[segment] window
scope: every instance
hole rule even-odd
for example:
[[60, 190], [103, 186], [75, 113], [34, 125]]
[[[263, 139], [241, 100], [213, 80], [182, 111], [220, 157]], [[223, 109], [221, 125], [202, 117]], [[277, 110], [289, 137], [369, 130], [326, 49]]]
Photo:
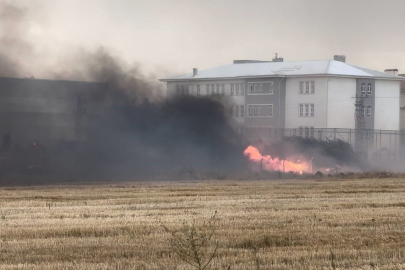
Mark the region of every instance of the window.
[[271, 104], [270, 103], [269, 108], [268, 115], [271, 116], [273, 116], [273, 105]]
[[[273, 81], [267, 81], [269, 82], [252, 83], [248, 83], [248, 94], [250, 95], [254, 94], [273, 95], [274, 89], [274, 85]], [[243, 86], [243, 91], [241, 91], [241, 94], [244, 95], [244, 84]]]
[[362, 111], [362, 112], [363, 117], [366, 113], [366, 108], [363, 108]]
[[218, 83], [216, 86], [216, 94], [220, 94], [220, 86]]
[[176, 85], [176, 93], [177, 95], [181, 95], [182, 93], [182, 91], [179, 85]]
[[314, 117], [314, 110], [315, 112], [314, 104], [299, 104], [299, 116], [302, 117]]
[[245, 116], [245, 106], [244, 105], [240, 105], [240, 116], [243, 117]]
[[367, 109], [367, 116], [371, 116], [372, 115], [372, 111], [371, 106], [368, 106]]
[[[248, 105], [248, 116], [251, 117], [272, 117], [273, 115], [273, 104], [251, 104], [253, 105]], [[243, 111], [244, 113], [244, 109], [243, 107]]]
[[299, 94], [314, 94], [315, 92], [315, 81], [300, 81], [299, 84]]
[[372, 131], [368, 130], [366, 132], [366, 137], [367, 139], [371, 139], [371, 132]]
[[215, 94], [215, 86], [213, 83], [211, 86], [211, 95]]
[[238, 117], [239, 117], [239, 107], [237, 104], [235, 107], [235, 116]]
[[367, 94], [370, 95], [372, 94], [372, 85], [370, 84], [368, 84], [367, 89]]
[[236, 84], [236, 88], [235, 93], [236, 95], [240, 95], [239, 86], [239, 84]]
[[274, 89], [274, 84], [271, 80], [271, 82], [269, 82], [269, 94], [272, 95], [273, 95]]
[[207, 95], [211, 95], [210, 86], [211, 85], [206, 85], [206, 87]]
[[197, 85], [197, 95], [200, 95], [200, 85]]
[[361, 94], [366, 94], [366, 85], [365, 84], [361, 84]]
[[221, 86], [221, 95], [224, 95], [225, 91], [225, 87], [223, 83]]
[[245, 95], [245, 84], [241, 84], [241, 95]]
[[304, 105], [303, 104], [299, 104], [299, 116], [304, 116]]
[[231, 95], [232, 95], [236, 94], [234, 92], [234, 84], [231, 84]]

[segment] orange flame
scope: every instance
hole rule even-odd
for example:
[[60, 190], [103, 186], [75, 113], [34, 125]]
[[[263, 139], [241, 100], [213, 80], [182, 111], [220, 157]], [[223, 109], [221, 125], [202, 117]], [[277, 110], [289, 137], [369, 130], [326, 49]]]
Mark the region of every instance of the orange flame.
[[278, 158], [273, 158], [269, 155], [264, 156], [260, 153], [258, 149], [252, 146], [248, 146], [244, 151], [244, 155], [248, 157], [251, 162], [257, 163], [261, 163], [262, 169], [269, 171], [280, 171], [300, 173], [307, 172], [311, 168], [311, 164], [307, 162], [300, 161], [299, 159], [295, 162], [287, 160], [282, 160]]

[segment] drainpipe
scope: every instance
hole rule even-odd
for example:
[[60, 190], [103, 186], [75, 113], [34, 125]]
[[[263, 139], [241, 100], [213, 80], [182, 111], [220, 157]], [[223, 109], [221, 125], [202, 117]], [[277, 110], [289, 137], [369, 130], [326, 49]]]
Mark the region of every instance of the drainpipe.
[[277, 128], [280, 129], [280, 123], [281, 107], [281, 82], [285, 79], [285, 75], [284, 78], [283, 76], [279, 83], [279, 105], [278, 120]]
[[326, 104], [326, 130], [328, 127], [328, 95], [329, 85], [330, 77], [327, 81], [327, 89]]

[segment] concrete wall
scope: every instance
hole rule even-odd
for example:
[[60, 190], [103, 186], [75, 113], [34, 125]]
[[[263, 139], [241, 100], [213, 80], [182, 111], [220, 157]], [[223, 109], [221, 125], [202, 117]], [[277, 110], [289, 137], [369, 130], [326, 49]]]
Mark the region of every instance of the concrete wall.
[[251, 126], [267, 127], [280, 128], [284, 128], [285, 124], [285, 78], [280, 77], [276, 78], [270, 77], [272, 78], [250, 79], [246, 80], [246, 89], [248, 89], [249, 85], [254, 85], [255, 83], [264, 84], [268, 84], [268, 82], [273, 82], [272, 93], [273, 94], [269, 94], [267, 89], [263, 89], [263, 92], [267, 92], [260, 94], [253, 94], [248, 91], [246, 93], [246, 107], [251, 104], [257, 104], [255, 105], [266, 104], [273, 104], [273, 116], [264, 117], [248, 116], [247, 114], [246, 121], [246, 126], [250, 127]]
[[400, 81], [375, 80], [375, 115], [374, 128], [381, 130], [400, 130]]
[[[365, 116], [366, 122], [366, 129], [398, 130], [400, 126], [399, 95], [399, 82], [382, 80], [330, 77], [276, 77], [247, 79], [180, 82], [167, 82], [168, 97], [176, 95], [176, 85], [183, 85], [189, 89], [188, 94], [197, 95], [197, 85], [200, 85], [200, 95], [207, 95], [206, 85], [224, 85], [225, 93], [221, 98], [226, 106], [239, 105], [245, 105], [245, 117], [232, 119], [234, 123], [240, 126], [272, 127], [289, 128], [307, 127], [322, 128], [339, 128], [356, 129], [355, 100], [355, 95], [361, 93], [361, 84], [372, 84], [372, 94], [365, 99], [365, 106], [372, 106], [372, 116]], [[248, 117], [248, 104], [273, 104], [273, 117]], [[274, 86], [272, 94], [249, 94], [248, 88], [251, 83], [258, 83], [272, 81]], [[314, 116], [305, 117], [299, 116], [299, 104], [314, 104]], [[300, 82], [315, 81], [315, 93], [300, 93]], [[245, 95], [241, 96], [231, 95], [231, 84], [245, 84]], [[402, 125], [405, 129], [405, 119]]]
[[[363, 99], [364, 105], [364, 107], [366, 111], [364, 116], [365, 124], [364, 128], [367, 129], [374, 129], [375, 107], [375, 80], [373, 79], [359, 78], [357, 81], [356, 94], [359, 98], [356, 100]], [[367, 108], [371, 108], [371, 115], [367, 115]], [[362, 93], [362, 86], [364, 85], [366, 89], [365, 93]], [[371, 86], [371, 95], [369, 92], [367, 87]], [[358, 126], [357, 123], [357, 116], [356, 119], [356, 127]]]
[[356, 79], [348, 78], [334, 78], [330, 77], [327, 82], [327, 94], [328, 98], [327, 105], [327, 121], [325, 127], [328, 128], [342, 128], [355, 129], [355, 108], [354, 104], [355, 100], [354, 97], [356, 93]]
[[[401, 130], [405, 130], [405, 89], [401, 89], [400, 96], [400, 128]], [[402, 84], [401, 85], [402, 87]]]
[[[286, 82], [285, 123], [285, 128], [311, 127], [318, 128], [322, 128], [326, 127], [327, 117], [326, 111], [327, 89], [327, 77], [297, 77], [295, 78], [287, 78]], [[299, 116], [299, 104], [314, 104], [315, 108], [315, 112], [313, 117], [303, 117]], [[307, 94], [300, 94], [300, 81], [315, 81], [315, 92]]]

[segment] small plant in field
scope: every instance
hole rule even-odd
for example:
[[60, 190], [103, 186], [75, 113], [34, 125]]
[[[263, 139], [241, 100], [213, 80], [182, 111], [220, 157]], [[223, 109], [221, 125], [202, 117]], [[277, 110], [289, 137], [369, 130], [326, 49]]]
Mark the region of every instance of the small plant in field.
[[169, 244], [171, 251], [175, 253], [180, 259], [182, 261], [190, 265], [196, 269], [201, 270], [208, 269], [209, 266], [216, 254], [218, 249], [218, 242], [214, 241], [214, 237], [216, 229], [216, 223], [218, 219], [216, 215], [217, 211], [206, 221], [203, 224], [199, 225], [194, 221], [190, 224], [184, 224], [182, 228], [178, 230], [173, 230], [162, 224], [162, 226], [166, 232], [170, 234]]
[[260, 262], [258, 254], [258, 248], [254, 246], [255, 247], [252, 247], [254, 253], [254, 257], [256, 270], [260, 270]]

